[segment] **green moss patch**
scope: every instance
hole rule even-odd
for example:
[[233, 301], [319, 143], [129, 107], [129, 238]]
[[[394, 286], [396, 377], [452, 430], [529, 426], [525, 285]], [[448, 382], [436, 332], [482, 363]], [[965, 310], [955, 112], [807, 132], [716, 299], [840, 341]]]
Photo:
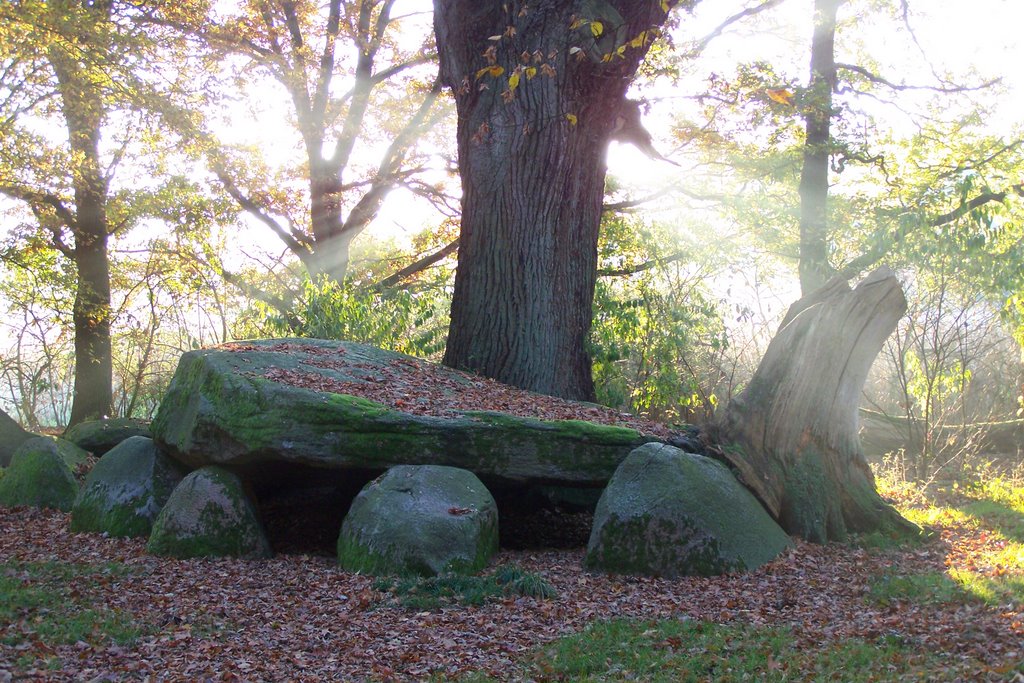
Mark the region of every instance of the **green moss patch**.
[[96, 564], [69, 564], [50, 562], [10, 562], [0, 563], [0, 641], [15, 648], [29, 640], [42, 642], [50, 646], [81, 642], [97, 646], [112, 643], [123, 645], [132, 642], [150, 629], [151, 625], [137, 621], [133, 615], [116, 609], [93, 606], [83, 596], [82, 588], [115, 582], [132, 572], [127, 566], [118, 563]]
[[775, 558], [789, 543], [789, 539], [747, 490], [740, 485], [724, 465], [670, 446], [652, 443], [635, 449], [616, 471], [597, 505], [585, 563], [588, 568], [615, 573], [674, 577], [686, 575], [710, 575], [753, 569]]
[[[184, 353], [152, 427], [155, 441], [176, 458], [196, 468], [211, 464], [240, 466], [277, 460], [330, 468], [384, 469], [396, 465], [443, 465], [469, 469], [483, 477], [501, 478], [509, 481], [602, 486], [630, 449], [650, 440], [633, 429], [575, 421], [546, 421], [494, 412], [449, 410], [444, 416], [414, 414], [343, 392], [348, 387], [384, 377], [405, 382], [405, 373], [421, 372], [425, 363], [355, 344], [289, 340], [280, 342], [245, 342], [234, 351], [214, 349]], [[449, 369], [430, 368], [446, 386], [460, 376]], [[422, 381], [415, 373], [410, 381]]]
[[52, 440], [41, 437], [27, 440], [15, 453], [10, 465], [0, 483], [0, 506], [29, 506], [69, 511], [78, 493], [78, 486], [71, 468], [65, 460]]
[[70, 529], [74, 531], [105, 533], [120, 537], [149, 536], [155, 520], [173, 490], [186, 474], [181, 467], [157, 451], [151, 439], [135, 435], [119, 444], [101, 458], [90, 473], [72, 508]]

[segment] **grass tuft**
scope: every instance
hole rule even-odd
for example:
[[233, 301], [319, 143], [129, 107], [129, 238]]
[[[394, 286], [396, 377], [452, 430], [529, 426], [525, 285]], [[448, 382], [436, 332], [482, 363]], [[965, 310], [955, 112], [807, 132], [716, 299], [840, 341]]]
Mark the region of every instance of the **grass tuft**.
[[451, 604], [480, 605], [489, 601], [512, 597], [528, 597], [540, 599], [552, 599], [557, 597], [557, 591], [539, 575], [527, 572], [514, 565], [501, 565], [488, 575], [472, 576], [449, 574], [432, 577], [414, 577], [397, 579], [381, 578], [374, 583], [374, 589], [391, 593], [394, 602], [405, 608], [421, 611], [436, 610]]
[[885, 606], [889, 606], [899, 602], [913, 602], [919, 604], [945, 604], [966, 603], [972, 599], [971, 593], [965, 590], [961, 584], [946, 574], [938, 571], [924, 574], [906, 575], [889, 574], [879, 577], [872, 582], [867, 596], [869, 601]]
[[902, 677], [913, 677], [927, 670], [942, 670], [943, 665], [936, 657], [895, 634], [885, 634], [874, 640], [852, 639], [809, 647], [786, 628], [676, 620], [648, 621], [619, 619], [592, 623], [583, 632], [560, 639], [538, 650], [529, 664], [528, 677], [539, 680], [607, 681], [720, 681], [724, 683], [755, 680], [778, 681], [805, 680], [892, 680]]
[[15, 646], [30, 640], [39, 640], [50, 645], [59, 645], [80, 642], [96, 645], [111, 643], [125, 645], [132, 643], [147, 629], [131, 615], [119, 610], [90, 606], [87, 596], [80, 595], [74, 584], [83, 580], [89, 583], [110, 582], [129, 573], [129, 568], [119, 562], [96, 565], [49, 562], [0, 562], [0, 624], [6, 624], [7, 628], [0, 627], [0, 639], [5, 644]]
[[[924, 528], [939, 527], [966, 532], [972, 539], [968, 562], [962, 566], [952, 564], [946, 572], [911, 576], [882, 576], [872, 585], [869, 599], [888, 605], [888, 601], [905, 600], [925, 604], [975, 601], [991, 606], [1024, 606], [1024, 485], [1018, 480], [994, 475], [980, 476], [966, 486], [954, 484], [908, 495], [906, 490], [895, 496], [899, 510], [904, 517]], [[885, 477], [879, 477], [879, 487], [884, 489], [891, 484]], [[892, 491], [900, 488], [892, 484]]]

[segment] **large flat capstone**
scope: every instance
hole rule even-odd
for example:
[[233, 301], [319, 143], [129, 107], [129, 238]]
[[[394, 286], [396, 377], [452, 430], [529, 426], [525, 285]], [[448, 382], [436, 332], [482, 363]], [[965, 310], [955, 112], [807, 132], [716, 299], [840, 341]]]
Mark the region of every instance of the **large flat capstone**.
[[[291, 463], [322, 468], [381, 470], [397, 465], [446, 465], [468, 469], [483, 479], [521, 483], [558, 483], [573, 486], [603, 486], [633, 448], [658, 439], [631, 428], [574, 420], [546, 420], [472, 408], [481, 405], [480, 396], [495, 394], [493, 382], [405, 355], [347, 342], [290, 339], [241, 342], [184, 354], [152, 426], [153, 438], [164, 451], [193, 468], [209, 465], [256, 466], [268, 463]], [[549, 398], [530, 394], [540, 407]], [[599, 408], [582, 404], [580, 415]]]

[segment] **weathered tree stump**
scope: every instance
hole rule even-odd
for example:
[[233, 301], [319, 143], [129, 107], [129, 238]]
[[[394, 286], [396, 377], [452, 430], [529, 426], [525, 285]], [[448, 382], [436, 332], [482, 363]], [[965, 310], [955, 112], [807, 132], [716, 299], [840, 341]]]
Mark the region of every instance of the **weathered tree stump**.
[[874, 271], [852, 291], [844, 280], [836, 279], [792, 305], [747, 388], [730, 403], [716, 431], [725, 458], [735, 467], [743, 480], [787, 532], [817, 543], [844, 538], [847, 532], [910, 532], [918, 530], [881, 499], [858, 439], [858, 407], [860, 394], [873, 361], [908, 305], [898, 280], [887, 267]]

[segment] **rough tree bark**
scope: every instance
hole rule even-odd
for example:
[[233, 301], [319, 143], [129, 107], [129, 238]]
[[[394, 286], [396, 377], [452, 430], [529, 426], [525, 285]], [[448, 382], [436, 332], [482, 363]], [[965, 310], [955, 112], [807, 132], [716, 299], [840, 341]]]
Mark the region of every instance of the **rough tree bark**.
[[917, 530], [879, 497], [858, 439], [858, 403], [870, 366], [907, 306], [900, 283], [887, 268], [879, 268], [852, 290], [839, 278], [793, 304], [747, 388], [730, 403], [717, 429], [724, 456], [738, 471], [742, 480], [758, 497], [788, 533], [819, 543], [842, 538], [849, 532], [909, 532]]
[[463, 193], [459, 256], [445, 362], [529, 390], [574, 399], [593, 399], [594, 391], [587, 345], [596, 275], [597, 242], [605, 180], [605, 148], [631, 79], [649, 46], [652, 28], [664, 22], [668, 5], [657, 0], [614, 0], [479, 2], [475, 0], [435, 0], [435, 26], [442, 80], [455, 94], [458, 117], [457, 141]]
[[[55, 44], [48, 53], [57, 79], [63, 117], [66, 123], [74, 167], [71, 171], [75, 211], [68, 223], [75, 240], [72, 255], [77, 271], [77, 285], [73, 311], [75, 358], [74, 396], [68, 426], [87, 420], [109, 416], [113, 413], [111, 317], [111, 301], [108, 244], [109, 227], [106, 212], [108, 183], [101, 166], [99, 144], [106, 111], [100, 87], [77, 56], [63, 44]], [[83, 4], [82, 9], [91, 15], [75, 37], [85, 47], [94, 39], [95, 27], [109, 18], [110, 2]]]
[[828, 261], [828, 218], [829, 160], [831, 152], [831, 121], [833, 114], [833, 95], [837, 82], [837, 72], [834, 55], [837, 10], [844, 0], [815, 0], [809, 86], [803, 115], [806, 129], [802, 169], [799, 187], [800, 205], [800, 249], [799, 272], [802, 295], [806, 296], [823, 286], [835, 273]]

